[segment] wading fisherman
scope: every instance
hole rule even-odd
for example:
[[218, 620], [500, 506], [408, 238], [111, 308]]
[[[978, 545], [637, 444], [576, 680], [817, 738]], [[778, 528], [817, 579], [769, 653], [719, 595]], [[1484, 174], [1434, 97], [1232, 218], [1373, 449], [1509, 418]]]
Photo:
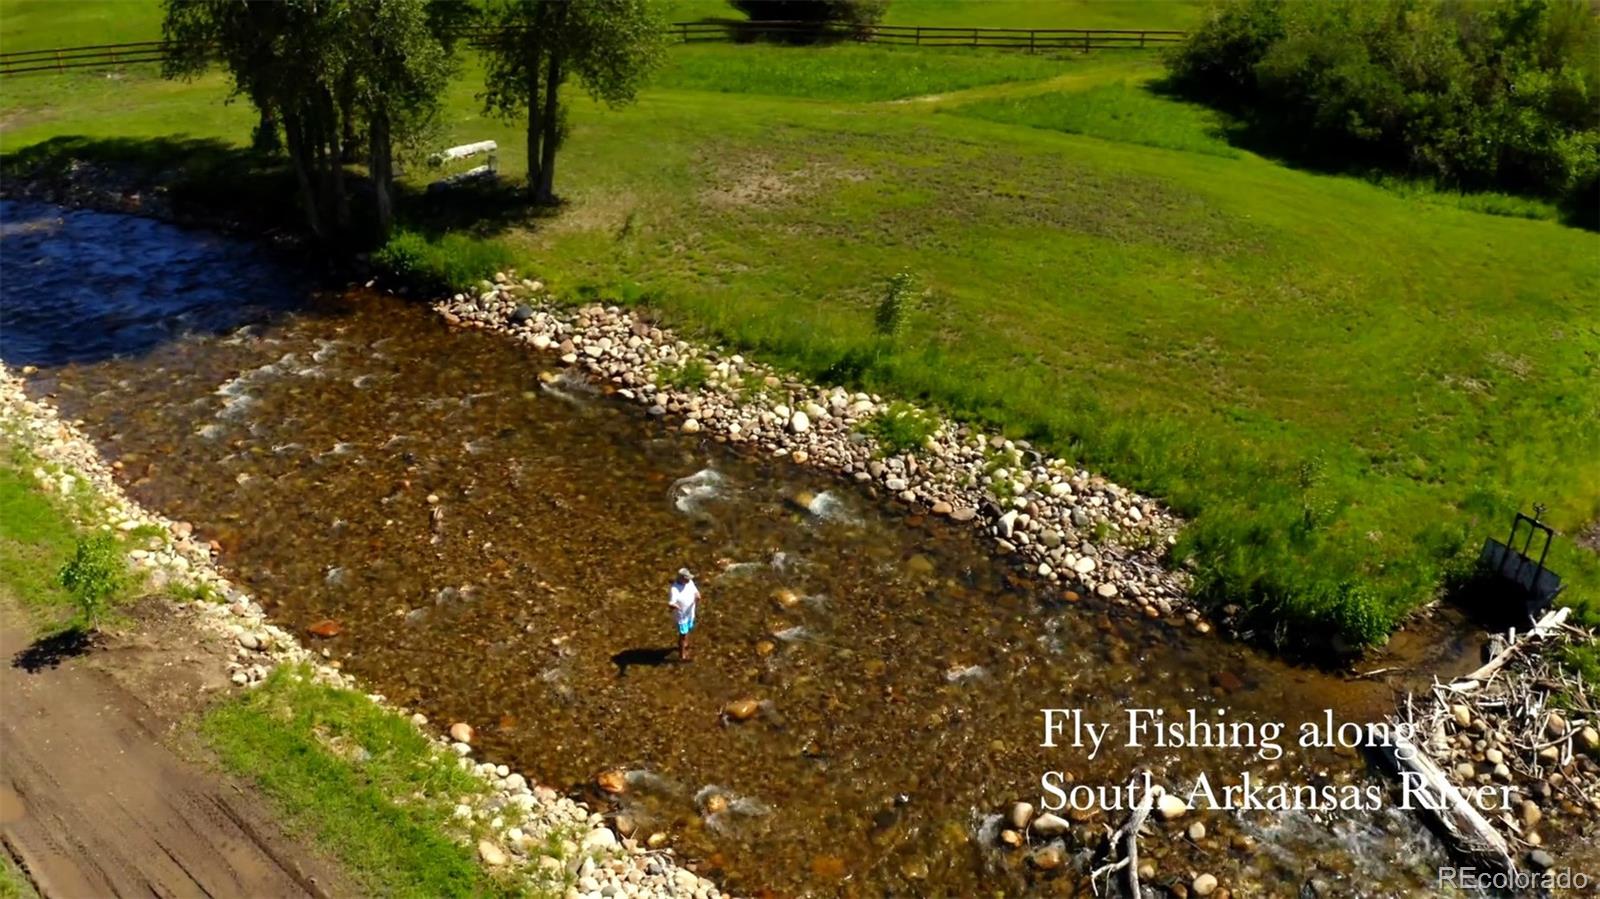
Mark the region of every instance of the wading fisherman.
[[680, 568], [670, 589], [669, 606], [675, 613], [678, 635], [678, 648], [680, 660], [689, 660], [688, 645], [689, 635], [695, 625], [696, 608], [700, 593], [693, 581], [693, 574], [686, 568]]

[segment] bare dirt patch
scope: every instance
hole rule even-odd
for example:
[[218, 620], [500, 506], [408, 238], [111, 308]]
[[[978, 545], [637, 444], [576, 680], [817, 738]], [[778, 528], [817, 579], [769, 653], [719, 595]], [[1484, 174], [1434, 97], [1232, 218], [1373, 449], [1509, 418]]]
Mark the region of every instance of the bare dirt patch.
[[868, 177], [867, 172], [820, 161], [810, 161], [797, 165], [779, 166], [774, 158], [758, 155], [750, 155], [723, 163], [716, 172], [714, 185], [701, 193], [702, 200], [713, 207], [726, 208], [775, 205], [787, 200], [808, 195], [840, 181], [861, 181]]
[[0, 763], [0, 840], [45, 896], [322, 896], [351, 894], [330, 862], [283, 833], [261, 800], [206, 765], [192, 727], [196, 714], [227, 687], [225, 646], [205, 636], [165, 600], [149, 600], [133, 608], [130, 621], [76, 655], [67, 655], [30, 671], [13, 663], [31, 642], [13, 603], [0, 599]]

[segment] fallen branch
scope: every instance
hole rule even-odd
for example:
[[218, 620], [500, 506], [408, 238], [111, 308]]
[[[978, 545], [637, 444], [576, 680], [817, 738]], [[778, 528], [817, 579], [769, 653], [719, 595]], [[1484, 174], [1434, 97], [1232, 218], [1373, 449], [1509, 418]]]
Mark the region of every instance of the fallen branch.
[[1538, 641], [1563, 625], [1571, 611], [1570, 607], [1563, 607], [1548, 613], [1539, 620], [1530, 631], [1518, 638], [1514, 634], [1508, 645], [1477, 670], [1451, 683], [1449, 688], [1457, 692], [1470, 692], [1478, 687], [1508, 662], [1521, 650], [1532, 642]]
[[[1157, 798], [1165, 792], [1160, 785], [1152, 785], [1144, 794], [1138, 804], [1131, 812], [1127, 820], [1109, 839], [1109, 851], [1113, 860], [1091, 872], [1091, 884], [1098, 895], [1097, 879], [1104, 874], [1109, 889], [1112, 875], [1119, 871], [1126, 871], [1125, 878], [1129, 894], [1134, 899], [1141, 899], [1137, 843], [1138, 835]], [[1142, 778], [1136, 775], [1132, 783], [1137, 785]]]

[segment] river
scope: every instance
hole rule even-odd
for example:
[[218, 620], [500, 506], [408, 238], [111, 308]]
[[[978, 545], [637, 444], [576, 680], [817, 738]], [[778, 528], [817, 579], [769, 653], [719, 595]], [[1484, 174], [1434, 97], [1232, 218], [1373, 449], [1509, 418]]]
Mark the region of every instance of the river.
[[[614, 807], [644, 834], [665, 831], [680, 854], [742, 895], [1088, 895], [1087, 881], [1071, 870], [1042, 874], [994, 844], [995, 815], [1019, 798], [1039, 803], [1041, 774], [1066, 770], [1079, 784], [1120, 784], [1141, 764], [1175, 787], [1245, 773], [1273, 783], [1382, 784], [1354, 750], [1290, 750], [1277, 761], [1231, 750], [1042, 748], [1042, 708], [1080, 708], [1093, 720], [1123, 722], [1128, 706], [1234, 721], [1372, 720], [1392, 707], [1392, 686], [1291, 665], [1215, 636], [1044, 596], [958, 525], [879, 507], [847, 485], [798, 466], [750, 458], [675, 432], [581, 381], [539, 379], [556, 361], [488, 333], [451, 330], [423, 306], [365, 291], [319, 291], [290, 264], [243, 242], [129, 217], [7, 201], [0, 210], [5, 312], [0, 348], [8, 365], [39, 365], [29, 387], [84, 423], [137, 499], [220, 543], [222, 567], [259, 597], [275, 622], [300, 632], [323, 618], [342, 624], [335, 638], [304, 637], [377, 691], [440, 722], [470, 721], [484, 755], [593, 798], [597, 772], [624, 769], [629, 786]], [[1162, 883], [1184, 883], [1204, 869], [1238, 892], [1289, 895], [1318, 879], [1335, 895], [1429, 895], [1442, 850], [1411, 816], [1387, 803], [1378, 812], [1204, 812], [1205, 836], [1192, 845], [1180, 825], [1162, 825], [1140, 845]], [[1469, 667], [1477, 644], [1456, 627], [1399, 639], [1394, 651], [1416, 677], [1435, 665]], [[692, 663], [677, 664], [666, 592], [673, 571], [693, 568], [704, 594]], [[725, 703], [757, 699], [763, 711], [745, 723], [722, 720]]]

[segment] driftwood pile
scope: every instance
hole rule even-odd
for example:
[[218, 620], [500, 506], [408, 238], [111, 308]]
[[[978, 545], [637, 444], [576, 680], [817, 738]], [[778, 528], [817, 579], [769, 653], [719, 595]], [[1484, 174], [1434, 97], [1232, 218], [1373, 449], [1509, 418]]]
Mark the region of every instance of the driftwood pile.
[[1428, 696], [1410, 697], [1394, 724], [1409, 724], [1415, 740], [1396, 739], [1394, 760], [1400, 772], [1422, 782], [1430, 794], [1443, 800], [1427, 812], [1456, 852], [1511, 873], [1524, 857], [1533, 868], [1549, 867], [1553, 859], [1541, 850], [1540, 824], [1559, 826], [1560, 818], [1600, 815], [1600, 716], [1591, 685], [1556, 662], [1563, 643], [1592, 641], [1596, 635], [1566, 623], [1568, 608], [1545, 615], [1531, 630], [1519, 636], [1514, 631], [1483, 667], [1449, 683], [1435, 682]]

